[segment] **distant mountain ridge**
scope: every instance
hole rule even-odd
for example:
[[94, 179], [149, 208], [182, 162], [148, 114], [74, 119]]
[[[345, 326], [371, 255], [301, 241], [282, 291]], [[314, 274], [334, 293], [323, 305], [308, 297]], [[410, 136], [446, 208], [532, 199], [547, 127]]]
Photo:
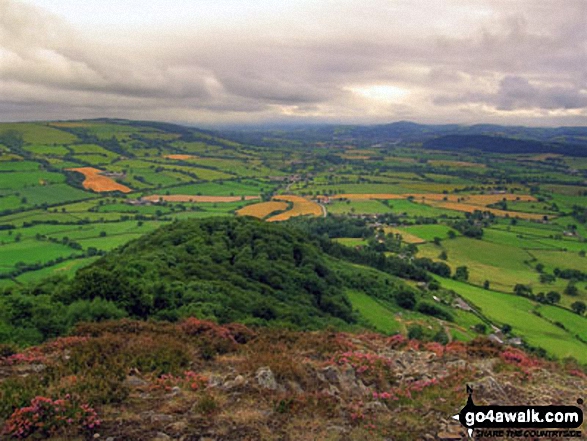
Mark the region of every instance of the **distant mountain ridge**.
[[[314, 146], [329, 143], [340, 145], [351, 142], [359, 146], [368, 147], [375, 144], [383, 146], [422, 146], [428, 149], [437, 150], [459, 151], [465, 149], [504, 154], [511, 153], [515, 154], [554, 153], [582, 157], [587, 157], [587, 126], [548, 127], [507, 126], [492, 124], [463, 125], [459, 124], [422, 124], [409, 121], [399, 121], [386, 124], [370, 125], [348, 125], [336, 124], [302, 125], [248, 129], [202, 129], [197, 127], [166, 122], [148, 121], [137, 121], [114, 118], [98, 118], [81, 121], [111, 123], [133, 126], [153, 128], [165, 132], [179, 134], [182, 141], [205, 141], [212, 144], [225, 145], [229, 142], [234, 141], [244, 144], [270, 147], [286, 145], [292, 147]], [[60, 128], [67, 131], [76, 132], [76, 129]]]
[[[428, 125], [405, 121], [400, 121], [387, 124], [366, 126], [358, 125], [330, 125], [248, 131], [222, 131], [223, 135], [241, 142], [265, 145], [284, 140], [292, 142], [330, 142], [339, 144], [352, 141], [366, 146], [376, 144], [388, 145], [399, 143], [405, 145], [420, 144], [427, 148], [446, 150], [458, 150], [464, 148], [472, 148], [488, 152], [509, 153], [542, 153], [549, 152], [565, 154], [573, 156], [587, 156], [587, 126], [549, 128], [480, 124], [468, 126], [456, 124]], [[492, 140], [498, 146], [494, 149], [490, 148]]]

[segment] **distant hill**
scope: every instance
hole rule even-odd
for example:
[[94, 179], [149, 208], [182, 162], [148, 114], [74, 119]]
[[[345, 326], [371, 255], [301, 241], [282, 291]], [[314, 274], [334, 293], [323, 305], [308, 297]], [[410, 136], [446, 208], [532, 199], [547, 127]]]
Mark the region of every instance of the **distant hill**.
[[435, 125], [428, 125], [405, 121], [393, 122], [395, 123], [376, 125], [327, 125], [277, 129], [221, 132], [226, 136], [239, 141], [261, 145], [270, 145], [285, 141], [291, 146], [306, 145], [310, 142], [316, 142], [341, 144], [352, 142], [361, 145], [370, 145], [377, 143], [384, 145], [397, 144], [421, 144], [430, 149], [456, 150], [476, 144], [479, 150], [502, 153], [535, 153], [554, 152], [574, 156], [587, 156], [587, 127], [561, 127], [555, 128], [512, 126], [481, 124], [468, 126], [455, 124]]
[[478, 150], [489, 153], [516, 154], [555, 153], [579, 157], [583, 157], [587, 156], [587, 146], [577, 144], [565, 143], [550, 143], [533, 140], [508, 138], [503, 136], [471, 135], [447, 135], [428, 140], [423, 143], [424, 148], [435, 150]]

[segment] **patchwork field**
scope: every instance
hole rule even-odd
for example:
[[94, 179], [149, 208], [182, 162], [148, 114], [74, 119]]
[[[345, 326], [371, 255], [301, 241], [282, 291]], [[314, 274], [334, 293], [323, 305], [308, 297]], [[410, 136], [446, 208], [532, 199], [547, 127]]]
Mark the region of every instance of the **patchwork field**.
[[540, 220], [544, 219], [544, 215], [540, 214], [510, 211], [488, 208], [484, 206], [453, 202], [436, 202], [435, 205], [441, 208], [469, 213], [472, 213], [476, 211], [486, 211], [495, 215], [495, 216], [516, 218], [534, 220]]
[[429, 162], [433, 165], [436, 166], [459, 167], [476, 167], [485, 168], [486, 164], [463, 161], [440, 160], [431, 160], [427, 162]]
[[[358, 251], [383, 250], [384, 255], [405, 259], [426, 257], [449, 266], [453, 275], [458, 267], [467, 267], [467, 284], [447, 279], [441, 283], [481, 308], [492, 323], [513, 325], [514, 333], [560, 357], [583, 348], [574, 335], [585, 337], [585, 319], [570, 309], [575, 302], [587, 302], [587, 280], [574, 281], [555, 276], [555, 270], [575, 270], [587, 274], [587, 216], [587, 167], [585, 159], [555, 154], [499, 154], [425, 149], [418, 145], [379, 139], [321, 139], [320, 131], [300, 137], [301, 132], [271, 131], [262, 135], [213, 132], [156, 123], [113, 120], [0, 124], [0, 287], [20, 287], [48, 276], [64, 275], [68, 277], [103, 254], [174, 220], [222, 216], [251, 216], [271, 222], [284, 222], [293, 217], [321, 218], [334, 231], [333, 239]], [[398, 308], [363, 293], [350, 290], [347, 297], [373, 327], [384, 332], [406, 332], [411, 323], [426, 324], [426, 315]], [[481, 323], [479, 318], [459, 310], [452, 310], [455, 322], [443, 325], [451, 338], [468, 340], [479, 334], [470, 328]], [[512, 295], [515, 285], [527, 285], [534, 295], [556, 292], [561, 297], [555, 306]], [[391, 248], [384, 236], [364, 237], [362, 228], [402, 235], [401, 249]], [[408, 282], [431, 301], [432, 295], [447, 296], [442, 287], [436, 294], [412, 280]], [[569, 285], [577, 291], [568, 295]], [[480, 288], [488, 282], [490, 290]]]
[[164, 201], [169, 202], [218, 202], [222, 203], [227, 202], [234, 202], [242, 200], [247, 200], [245, 201], [260, 199], [260, 196], [215, 196], [181, 195], [150, 195], [148, 196], [143, 196], [141, 200], [156, 202]]
[[[528, 195], [505, 194], [462, 194], [454, 195], [442, 193], [408, 193], [348, 193], [336, 194], [329, 197], [338, 201], [340, 199], [353, 201], [364, 200], [390, 200], [409, 199], [424, 204], [443, 209], [471, 213], [478, 211], [486, 211], [501, 217], [513, 217], [522, 219], [537, 220], [543, 220], [545, 213], [538, 213], [496, 209], [487, 206], [503, 201], [534, 202], [537, 200], [532, 196]], [[336, 207], [335, 211], [344, 211], [340, 208]], [[552, 215], [552, 212], [547, 211], [547, 215]]]
[[[550, 353], [561, 358], [570, 356], [576, 358], [583, 363], [587, 362], [587, 344], [581, 342], [573, 336], [578, 332], [583, 333], [587, 324], [587, 319], [581, 317], [573, 318], [573, 322], [567, 322], [568, 330], [562, 329], [549, 321], [534, 314], [535, 304], [528, 299], [507, 294], [486, 290], [449, 279], [440, 279], [443, 286], [453, 290], [481, 311], [486, 316], [497, 324], [501, 325], [506, 324], [510, 325], [515, 333], [522, 335], [531, 344], [545, 349]], [[572, 316], [568, 311], [561, 310], [561, 314]]]

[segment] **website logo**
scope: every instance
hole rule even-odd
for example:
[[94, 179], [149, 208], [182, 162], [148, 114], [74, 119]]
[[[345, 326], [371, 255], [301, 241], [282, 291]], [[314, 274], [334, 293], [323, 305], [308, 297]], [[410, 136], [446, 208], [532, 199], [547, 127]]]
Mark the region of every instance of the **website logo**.
[[[489, 406], [476, 406], [473, 401], [473, 389], [467, 384], [468, 399], [464, 408], [452, 418], [458, 421], [467, 429], [470, 438], [474, 436], [495, 437], [509, 437], [550, 438], [554, 437], [559, 438], [581, 438], [581, 430], [571, 430], [579, 427], [583, 422], [583, 410], [576, 406], [499, 406], [495, 405]], [[579, 399], [576, 404], [583, 404], [583, 400]]]

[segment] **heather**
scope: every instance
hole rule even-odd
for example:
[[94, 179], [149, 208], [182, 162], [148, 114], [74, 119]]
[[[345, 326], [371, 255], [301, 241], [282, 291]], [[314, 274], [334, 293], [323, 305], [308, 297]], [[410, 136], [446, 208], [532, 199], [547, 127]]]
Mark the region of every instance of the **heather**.
[[0, 423], [4, 437], [17, 439], [88, 439], [96, 437], [120, 439], [249, 440], [268, 439], [320, 439], [343, 440], [389, 439], [408, 440], [450, 433], [459, 437], [465, 433], [451, 418], [466, 402], [465, 384], [474, 387], [476, 404], [575, 404], [577, 391], [587, 389], [587, 377], [583, 369], [572, 361], [556, 362], [538, 358], [518, 348], [497, 345], [486, 339], [444, 344], [408, 339], [401, 335], [387, 336], [371, 332], [352, 333], [329, 330], [306, 332], [281, 329], [252, 328], [239, 324], [220, 324], [192, 317], [176, 323], [157, 323], [126, 320], [78, 325], [71, 335], [0, 357]]

